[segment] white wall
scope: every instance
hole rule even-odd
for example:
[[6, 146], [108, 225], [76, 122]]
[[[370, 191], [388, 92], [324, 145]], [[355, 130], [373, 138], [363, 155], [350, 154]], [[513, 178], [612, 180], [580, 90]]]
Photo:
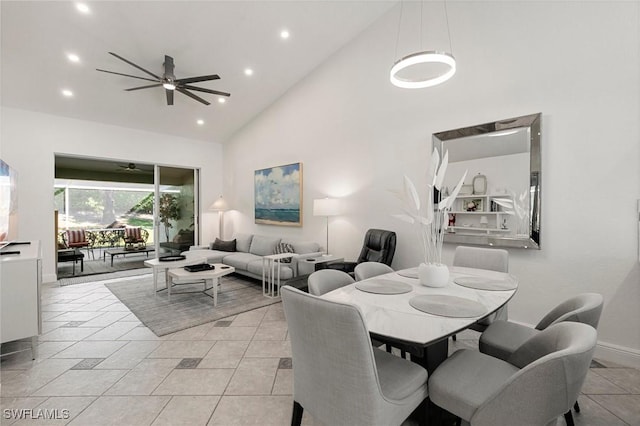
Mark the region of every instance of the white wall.
[[202, 236], [206, 242], [217, 234], [217, 215], [205, 211], [221, 193], [222, 181], [222, 147], [217, 143], [208, 143], [118, 127], [7, 108], [1, 108], [1, 158], [18, 171], [18, 240], [41, 240], [43, 248], [43, 277], [45, 281], [55, 281], [54, 248], [53, 194], [54, 176], [54, 157], [56, 153], [130, 161], [201, 168], [201, 204], [203, 212], [201, 216]]
[[[600, 357], [640, 364], [640, 269], [637, 258], [636, 199], [640, 197], [640, 110], [639, 15], [637, 2], [452, 2], [448, 4], [453, 50], [458, 62], [458, 72], [451, 81], [437, 87], [413, 91], [392, 87], [387, 75], [394, 58], [399, 6], [385, 16], [286, 94], [225, 145], [225, 194], [234, 210], [226, 215], [226, 235], [236, 231], [285, 235], [324, 242], [324, 218], [311, 216], [312, 199], [327, 196], [344, 196], [346, 213], [330, 221], [331, 252], [352, 259], [357, 256], [365, 229], [372, 227], [392, 229], [399, 233], [394, 268], [414, 266], [421, 260], [417, 240], [411, 227], [390, 217], [399, 211], [399, 204], [389, 190], [400, 190], [403, 173], [421, 184], [424, 180], [432, 133], [542, 111], [542, 251], [510, 250], [510, 268], [522, 283], [509, 308], [512, 319], [533, 324], [559, 301], [580, 292], [595, 291], [603, 294], [607, 301], [599, 329]], [[304, 227], [295, 229], [253, 224], [253, 170], [300, 161], [304, 164]], [[447, 246], [444, 258], [450, 263], [454, 246]]]

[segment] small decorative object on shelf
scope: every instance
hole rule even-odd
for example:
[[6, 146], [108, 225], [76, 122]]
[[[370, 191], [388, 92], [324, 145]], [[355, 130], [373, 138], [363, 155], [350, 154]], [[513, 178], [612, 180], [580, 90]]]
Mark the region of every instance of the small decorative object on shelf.
[[463, 185], [467, 172], [462, 177], [449, 196], [445, 197], [438, 203], [433, 203], [433, 195], [435, 190], [441, 190], [448, 163], [448, 150], [445, 154], [440, 165], [440, 158], [437, 148], [434, 148], [427, 177], [427, 192], [426, 205], [422, 215], [420, 198], [414, 185], [408, 177], [404, 176], [404, 213], [393, 216], [410, 223], [418, 225], [422, 241], [424, 262], [419, 265], [418, 272], [421, 285], [433, 287], [442, 287], [448, 285], [449, 271], [446, 265], [442, 264], [442, 247], [444, 240], [444, 235], [447, 231], [451, 219], [450, 214], [453, 205]]
[[465, 210], [469, 212], [483, 211], [482, 204], [482, 200], [480, 199], [473, 199], [465, 203]]
[[480, 220], [480, 224], [482, 228], [487, 228], [488, 226], [488, 220], [487, 216], [481, 216]]
[[486, 176], [479, 173], [473, 178], [472, 184], [473, 186], [473, 194], [476, 195], [482, 195], [486, 194], [487, 190], [487, 180]]

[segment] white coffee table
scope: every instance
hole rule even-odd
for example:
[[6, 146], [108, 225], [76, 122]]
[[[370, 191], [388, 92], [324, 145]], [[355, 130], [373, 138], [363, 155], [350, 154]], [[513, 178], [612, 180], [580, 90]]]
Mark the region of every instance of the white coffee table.
[[[171, 290], [174, 279], [179, 280], [200, 281], [204, 281], [204, 288], [203, 292], [208, 295], [207, 290], [212, 290], [213, 292], [214, 306], [217, 306], [217, 297], [219, 278], [232, 273], [235, 272], [235, 268], [219, 263], [213, 264], [214, 269], [197, 272], [189, 272], [183, 268], [185, 267], [169, 269], [167, 274], [169, 279], [167, 287], [168, 299], [169, 301], [171, 297]], [[209, 283], [211, 287], [206, 286]]]
[[187, 253], [185, 255], [186, 259], [177, 261], [161, 261], [157, 258], [144, 261], [145, 266], [152, 268], [153, 272], [154, 290], [157, 294], [158, 280], [158, 275], [163, 272], [165, 275], [165, 282], [168, 286], [169, 281], [167, 273], [169, 269], [206, 262], [206, 258]]

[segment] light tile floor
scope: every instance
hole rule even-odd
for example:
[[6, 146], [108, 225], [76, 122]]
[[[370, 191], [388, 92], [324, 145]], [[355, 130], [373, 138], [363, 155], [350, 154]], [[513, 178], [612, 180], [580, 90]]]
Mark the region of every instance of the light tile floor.
[[[52, 284], [43, 285], [42, 301], [44, 333], [39, 337], [39, 358], [32, 362], [30, 350], [0, 358], [0, 424], [5, 425], [136, 425], [290, 425], [292, 390], [291, 350], [281, 303], [158, 338], [136, 318], [104, 285], [105, 281], [60, 287]], [[580, 399], [581, 413], [573, 413], [577, 425], [640, 425], [640, 371], [597, 362], [589, 373]], [[459, 334], [455, 347], [477, 347], [477, 333], [467, 332]], [[306, 413], [302, 424], [314, 425], [313, 419]], [[558, 419], [558, 425], [564, 425], [564, 419]]]

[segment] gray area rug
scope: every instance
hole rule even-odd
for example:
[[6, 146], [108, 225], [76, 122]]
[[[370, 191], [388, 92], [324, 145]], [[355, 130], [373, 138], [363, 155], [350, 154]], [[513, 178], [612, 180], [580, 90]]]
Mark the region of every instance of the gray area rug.
[[[233, 275], [221, 278], [218, 290], [218, 299], [217, 306], [213, 306], [213, 298], [203, 294], [203, 283], [191, 284], [181, 284], [172, 288], [171, 301], [168, 301], [166, 289], [154, 295], [153, 278], [149, 275], [106, 284], [107, 288], [124, 304], [132, 311], [137, 318], [157, 335], [161, 336], [244, 312], [280, 302], [280, 299], [263, 297], [261, 285], [256, 281], [252, 281]], [[159, 283], [159, 288], [163, 288], [165, 283]]]
[[151, 269], [139, 264], [136, 269], [133, 269], [107, 273], [98, 273], [67, 278], [60, 278], [57, 283], [62, 286], [108, 280], [138, 275], [151, 274]]

